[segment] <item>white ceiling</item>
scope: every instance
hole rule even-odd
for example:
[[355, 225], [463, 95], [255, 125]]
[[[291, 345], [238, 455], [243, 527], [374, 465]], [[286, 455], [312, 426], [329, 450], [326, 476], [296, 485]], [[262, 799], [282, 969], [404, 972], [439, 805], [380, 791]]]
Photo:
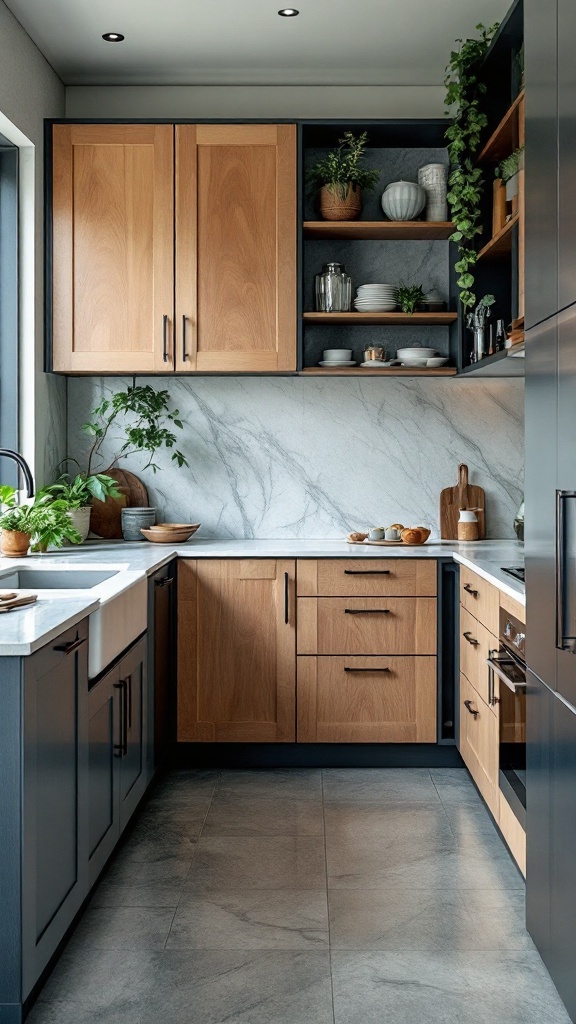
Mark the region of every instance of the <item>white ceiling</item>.
[[[301, 14], [295, 18], [280, 18], [277, 13], [282, 0], [91, 0], [4, 0], [66, 84], [123, 84], [430, 85], [440, 85], [453, 42], [458, 37], [473, 34], [478, 21], [489, 24], [502, 19], [511, 0], [355, 0], [295, 0]], [[122, 32], [126, 38], [120, 45], [103, 42], [101, 35], [109, 31]]]

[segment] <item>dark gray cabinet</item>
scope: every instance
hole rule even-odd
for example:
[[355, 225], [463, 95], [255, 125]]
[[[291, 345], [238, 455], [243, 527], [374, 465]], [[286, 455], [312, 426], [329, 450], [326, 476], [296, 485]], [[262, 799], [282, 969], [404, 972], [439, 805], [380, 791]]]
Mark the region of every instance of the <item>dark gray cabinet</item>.
[[558, 75], [557, 52], [558, 41], [557, 0], [524, 0], [525, 24], [525, 61], [526, 93], [525, 118], [526, 153], [525, 182], [525, 322], [528, 329], [557, 312], [558, 308]]
[[22, 994], [27, 996], [74, 918], [87, 892], [87, 865], [82, 855], [86, 842], [88, 817], [84, 795], [87, 761], [87, 625], [85, 621], [27, 659], [23, 671], [23, 721], [22, 918]]
[[175, 643], [176, 563], [172, 561], [149, 578], [148, 621], [149, 625], [148, 640], [149, 701], [148, 706], [149, 770], [150, 776], [166, 761], [172, 749], [175, 739], [176, 696], [175, 687], [175, 666], [174, 647]]
[[[576, 6], [573, 0], [557, 0], [558, 36], [557, 82], [558, 96], [558, 184], [559, 284], [558, 309], [562, 309], [576, 303], [576, 62], [574, 58], [574, 50], [576, 42]], [[549, 11], [549, 1], [542, 5], [544, 13]], [[554, 4], [550, 4], [553, 13]]]
[[148, 780], [147, 767], [147, 644], [145, 635], [129, 650], [115, 666], [92, 686], [88, 696], [89, 711], [88, 732], [88, 836], [89, 881], [91, 886], [102, 871], [120, 836], [145, 792]]

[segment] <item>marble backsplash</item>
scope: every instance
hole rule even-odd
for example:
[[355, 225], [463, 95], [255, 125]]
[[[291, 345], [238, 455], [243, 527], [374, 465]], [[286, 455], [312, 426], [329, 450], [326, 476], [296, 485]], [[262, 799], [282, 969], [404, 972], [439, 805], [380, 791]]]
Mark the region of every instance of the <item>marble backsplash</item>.
[[[201, 536], [218, 538], [338, 538], [351, 529], [400, 521], [406, 524], [430, 524], [437, 536], [439, 490], [456, 483], [458, 463], [467, 462], [473, 482], [486, 489], [488, 537], [512, 538], [512, 522], [523, 492], [523, 381], [516, 379], [475, 381], [432, 379], [332, 379], [215, 377], [211, 378], [145, 378], [156, 388], [167, 388], [185, 423], [179, 446], [189, 459], [189, 468], [178, 469], [165, 451], [158, 457], [161, 471], [142, 473], [143, 459], [131, 458], [125, 465], [144, 479], [162, 520], [202, 522]], [[69, 378], [68, 382], [68, 452], [81, 460], [89, 441], [80, 428], [105, 391], [127, 386], [132, 379]], [[112, 443], [105, 453], [110, 458], [115, 450]]]

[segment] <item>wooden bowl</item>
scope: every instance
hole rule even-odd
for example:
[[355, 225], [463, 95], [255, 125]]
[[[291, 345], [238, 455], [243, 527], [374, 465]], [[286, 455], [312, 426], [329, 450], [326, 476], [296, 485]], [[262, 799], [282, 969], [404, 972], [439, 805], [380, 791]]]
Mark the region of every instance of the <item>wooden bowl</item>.
[[171, 528], [169, 524], [163, 524], [159, 527], [141, 528], [142, 535], [149, 541], [157, 543], [167, 543], [178, 544], [186, 542], [199, 528], [201, 524], [196, 524], [183, 528], [181, 527], [177, 529]]
[[431, 530], [423, 527], [405, 528], [401, 534], [401, 539], [404, 544], [416, 546], [424, 544], [430, 536]]
[[188, 532], [190, 536], [199, 529], [201, 524], [167, 523], [159, 523], [149, 529], [158, 530], [169, 530], [179, 532]]

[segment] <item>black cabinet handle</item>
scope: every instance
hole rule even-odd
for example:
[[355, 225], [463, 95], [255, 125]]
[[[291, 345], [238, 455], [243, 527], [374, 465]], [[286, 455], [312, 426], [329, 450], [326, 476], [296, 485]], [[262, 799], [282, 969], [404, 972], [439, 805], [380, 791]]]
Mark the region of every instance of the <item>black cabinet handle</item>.
[[478, 597], [478, 591], [472, 588], [473, 587], [469, 584], [464, 584], [464, 585], [463, 589], [469, 594], [474, 597]]
[[463, 637], [467, 640], [468, 643], [474, 646], [478, 646], [479, 645], [479, 641], [472, 637], [471, 632], [472, 631], [467, 631], [463, 633]]
[[74, 640], [62, 645], [57, 645], [53, 647], [53, 651], [64, 653], [66, 656], [72, 653], [86, 642], [86, 637], [80, 638], [77, 633], [75, 640]]
[[345, 569], [343, 574], [350, 575], [388, 575], [392, 572], [389, 570], [353, 570]]
[[174, 583], [174, 577], [166, 577], [168, 578], [158, 579], [154, 581], [156, 587], [166, 587]]
[[163, 361], [168, 363], [168, 341], [167, 337], [168, 327], [168, 315], [164, 313], [163, 318]]
[[121, 691], [119, 703], [119, 743], [114, 745], [114, 757], [121, 759], [127, 751], [126, 737], [125, 716], [126, 707], [125, 700], [125, 694], [126, 688], [124, 679], [118, 683], [113, 684], [114, 689]]
[[474, 717], [478, 716], [479, 712], [471, 707], [472, 701], [470, 700], [465, 700], [464, 705], [467, 709], [470, 714]]
[[389, 673], [390, 669], [387, 667], [372, 668], [362, 667], [344, 667], [344, 672], [357, 672], [380, 673]]
[[284, 623], [289, 625], [289, 573], [285, 571], [284, 576]]
[[187, 318], [184, 313], [182, 316], [182, 359], [184, 362], [188, 359], [186, 347], [186, 326]]
[[362, 614], [391, 614], [390, 609], [349, 609], [347, 608], [343, 610], [345, 614], [361, 615]]
[[[557, 649], [576, 653], [576, 637], [567, 633], [566, 622], [572, 623], [573, 619], [570, 606], [574, 601], [573, 584], [570, 579], [568, 568], [571, 560], [567, 556], [568, 524], [565, 512], [566, 501], [576, 499], [576, 492], [559, 490], [556, 494], [556, 645]], [[574, 546], [574, 539], [572, 538], [572, 551]]]

